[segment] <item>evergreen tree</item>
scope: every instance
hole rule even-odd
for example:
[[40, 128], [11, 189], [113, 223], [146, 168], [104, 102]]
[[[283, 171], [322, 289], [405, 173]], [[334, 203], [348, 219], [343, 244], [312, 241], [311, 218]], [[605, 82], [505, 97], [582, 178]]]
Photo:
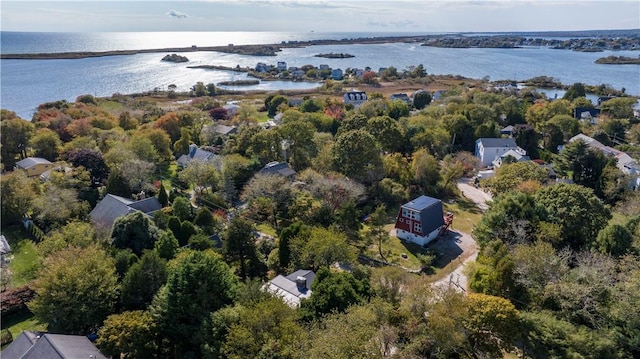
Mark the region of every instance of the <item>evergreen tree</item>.
[[163, 183], [161, 181], [158, 195], [158, 199], [162, 207], [166, 207], [168, 204], [168, 195], [165, 188], [164, 187]]

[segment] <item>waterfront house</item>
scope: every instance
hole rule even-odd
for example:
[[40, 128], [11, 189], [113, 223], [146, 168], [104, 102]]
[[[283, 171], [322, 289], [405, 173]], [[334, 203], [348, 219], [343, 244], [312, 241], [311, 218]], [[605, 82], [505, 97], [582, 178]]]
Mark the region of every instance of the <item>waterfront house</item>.
[[278, 61], [280, 62], [277, 62], [277, 66], [276, 67], [278, 71], [285, 71], [287, 70], [287, 66], [286, 62], [282, 61]]
[[334, 80], [342, 80], [343, 78], [343, 73], [342, 69], [336, 68], [338, 69], [332, 69], [331, 74], [331, 78]]
[[227, 112], [226, 118], [229, 119], [233, 117], [239, 112], [240, 108], [240, 106], [236, 104], [229, 104], [229, 103], [222, 106]]
[[574, 118], [580, 120], [587, 121], [592, 124], [595, 124], [595, 121], [602, 111], [599, 109], [583, 107], [576, 107], [573, 114]]
[[495, 168], [499, 168], [503, 163], [507, 163], [509, 157], [511, 162], [521, 162], [530, 161], [530, 159], [523, 151], [519, 151], [511, 149], [506, 152], [500, 156], [496, 157], [492, 164]]
[[584, 141], [592, 149], [603, 152], [603, 154], [616, 160], [616, 167], [623, 173], [629, 176], [629, 188], [637, 191], [640, 187], [640, 163], [628, 154], [617, 149], [607, 146], [592, 138], [581, 133], [571, 138], [569, 142], [580, 140]]
[[267, 72], [269, 71], [269, 67], [267, 64], [259, 62], [256, 66], [255, 69], [255, 71], [260, 72]]
[[43, 158], [35, 157], [28, 157], [22, 160], [21, 160], [16, 163], [15, 168], [20, 169], [25, 171], [28, 177], [32, 177], [39, 176], [43, 173], [53, 168], [53, 164], [49, 161]]
[[512, 125], [508, 125], [500, 130], [500, 134], [503, 135], [505, 135], [511, 137], [515, 133], [514, 128]]
[[396, 234], [398, 238], [424, 246], [439, 236], [445, 223], [442, 202], [438, 199], [423, 195], [402, 205], [398, 213], [395, 226]]
[[237, 127], [235, 126], [229, 126], [221, 124], [216, 124], [214, 129], [215, 133], [225, 136], [229, 136], [229, 135], [237, 133]]

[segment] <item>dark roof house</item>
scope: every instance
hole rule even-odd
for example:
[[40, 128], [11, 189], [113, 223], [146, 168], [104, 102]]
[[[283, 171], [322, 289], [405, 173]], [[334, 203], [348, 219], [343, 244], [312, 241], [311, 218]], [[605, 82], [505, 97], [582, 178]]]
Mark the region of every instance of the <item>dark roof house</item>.
[[111, 194], [107, 194], [96, 206], [90, 213], [90, 216], [93, 222], [99, 226], [108, 229], [112, 227], [117, 218], [136, 211], [140, 211], [149, 216], [150, 216], [156, 211], [162, 208], [162, 206], [156, 197], [151, 197], [137, 201], [135, 201]]
[[288, 178], [293, 179], [296, 173], [286, 162], [279, 162], [275, 161], [269, 163], [258, 172], [261, 174], [268, 174], [279, 175]]
[[214, 129], [215, 133], [221, 134], [226, 136], [237, 133], [237, 127], [235, 126], [229, 126], [220, 124], [216, 124]]
[[1, 359], [107, 359], [107, 357], [101, 353], [87, 337], [83, 336], [67, 335], [44, 333], [38, 333], [27, 331], [23, 331], [19, 336], [0, 353]]
[[401, 239], [413, 242], [420, 245], [425, 245], [434, 239], [439, 235], [441, 229], [445, 223], [442, 202], [438, 199], [423, 195], [402, 205], [398, 213], [395, 226], [396, 232], [396, 236]]
[[410, 98], [407, 94], [403, 93], [395, 93], [397, 94], [393, 94], [390, 96], [390, 100], [400, 100], [410, 105], [412, 102]]
[[213, 164], [218, 170], [222, 170], [222, 162], [220, 157], [212, 152], [206, 151], [198, 148], [198, 146], [192, 143], [189, 147], [189, 153], [185, 155], [180, 156], [177, 160], [178, 165], [183, 168], [187, 166], [191, 161], [209, 162]]
[[310, 270], [299, 270], [287, 276], [279, 275], [274, 278], [265, 285], [264, 289], [269, 292], [279, 297], [290, 306], [295, 307], [299, 306], [301, 299], [310, 297], [311, 293], [311, 286], [315, 278], [315, 273]]

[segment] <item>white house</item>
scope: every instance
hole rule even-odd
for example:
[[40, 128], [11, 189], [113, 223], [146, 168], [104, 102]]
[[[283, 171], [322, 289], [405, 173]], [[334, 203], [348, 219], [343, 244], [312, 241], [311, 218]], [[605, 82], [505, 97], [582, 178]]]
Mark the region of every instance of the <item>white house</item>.
[[363, 103], [367, 101], [367, 95], [365, 92], [361, 91], [349, 91], [344, 94], [344, 101], [345, 105], [351, 104], [356, 108], [363, 104]]
[[496, 168], [500, 167], [507, 158], [510, 157], [516, 162], [521, 162], [530, 161], [530, 157], [525, 155], [523, 153], [516, 150], [511, 149], [496, 158], [492, 163], [492, 165]]
[[480, 138], [476, 141], [475, 148], [475, 155], [480, 161], [483, 167], [488, 167], [499, 157], [511, 150], [526, 156], [526, 152], [518, 146], [513, 138]]
[[310, 270], [299, 270], [287, 276], [279, 275], [274, 278], [264, 286], [264, 290], [265, 290], [279, 297], [287, 304], [292, 307], [298, 307], [302, 298], [309, 298], [311, 294], [311, 286], [315, 278], [315, 273]]

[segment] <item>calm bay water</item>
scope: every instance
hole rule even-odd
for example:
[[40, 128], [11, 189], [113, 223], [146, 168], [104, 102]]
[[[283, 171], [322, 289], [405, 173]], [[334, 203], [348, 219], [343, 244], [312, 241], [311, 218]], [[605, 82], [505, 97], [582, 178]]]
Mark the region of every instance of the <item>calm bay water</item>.
[[[247, 78], [244, 74], [223, 71], [186, 68], [195, 65], [254, 66], [258, 62], [273, 64], [283, 60], [290, 66], [315, 65], [326, 64], [334, 68], [363, 68], [368, 66], [375, 70], [381, 67], [393, 66], [401, 70], [409, 66], [423, 64], [429, 74], [450, 74], [473, 78], [507, 79], [522, 80], [544, 75], [553, 77], [566, 84], [580, 82], [591, 85], [607, 84], [617, 89], [625, 88], [628, 94], [640, 96], [640, 65], [598, 65], [593, 62], [601, 56], [638, 56], [638, 52], [627, 51], [587, 53], [541, 48], [503, 49], [451, 49], [427, 47], [404, 43], [389, 43], [370, 45], [327, 45], [285, 49], [276, 56], [259, 57], [211, 52], [186, 53], [189, 63], [170, 63], [159, 61], [166, 54], [162, 53], [67, 60], [0, 60], [0, 107], [14, 112], [29, 120], [38, 104], [63, 99], [73, 102], [78, 95], [110, 96], [115, 93], [135, 93], [175, 84], [179, 91], [186, 91], [197, 82], [212, 83]], [[418, 35], [409, 33], [295, 33], [249, 32], [151, 33], [24, 33], [0, 32], [1, 53], [24, 53], [98, 51], [221, 45], [232, 44], [259, 44], [320, 39], [335, 39], [382, 36]], [[239, 89], [301, 89], [312, 88], [319, 85], [299, 82], [265, 81], [258, 85]], [[356, 56], [348, 59], [330, 59], [314, 57], [317, 53], [346, 52]]]

